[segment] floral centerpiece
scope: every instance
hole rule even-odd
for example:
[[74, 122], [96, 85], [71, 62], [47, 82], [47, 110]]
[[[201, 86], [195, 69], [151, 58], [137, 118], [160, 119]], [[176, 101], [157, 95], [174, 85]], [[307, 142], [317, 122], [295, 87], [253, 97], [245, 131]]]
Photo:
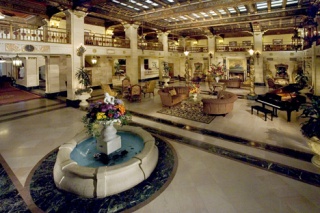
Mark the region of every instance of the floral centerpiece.
[[189, 93], [192, 94], [196, 94], [200, 93], [200, 90], [199, 85], [193, 84], [192, 85], [190, 88]]
[[210, 70], [208, 71], [210, 75], [211, 74], [214, 78], [222, 78], [225, 74], [224, 65], [220, 62], [216, 64], [211, 64], [210, 66]]
[[86, 129], [87, 127], [87, 132], [95, 137], [99, 137], [100, 135], [101, 128], [101, 124], [105, 125], [109, 125], [111, 123], [118, 123], [121, 125], [126, 125], [131, 120], [131, 116], [129, 112], [126, 109], [122, 100], [118, 99], [114, 99], [114, 101], [112, 102], [108, 102], [98, 101], [94, 103], [91, 103], [89, 107], [88, 106], [87, 114], [82, 118], [83, 124], [84, 122]]

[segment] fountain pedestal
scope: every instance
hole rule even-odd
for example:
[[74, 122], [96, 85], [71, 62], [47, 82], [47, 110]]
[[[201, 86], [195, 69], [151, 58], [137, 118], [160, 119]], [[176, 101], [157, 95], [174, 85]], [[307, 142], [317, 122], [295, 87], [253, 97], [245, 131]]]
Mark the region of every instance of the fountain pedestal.
[[97, 150], [103, 153], [108, 155], [116, 151], [121, 148], [121, 138], [118, 134], [117, 136], [117, 131], [113, 125], [113, 122], [109, 122], [111, 123], [103, 124], [103, 130], [102, 128], [100, 137], [97, 138]]

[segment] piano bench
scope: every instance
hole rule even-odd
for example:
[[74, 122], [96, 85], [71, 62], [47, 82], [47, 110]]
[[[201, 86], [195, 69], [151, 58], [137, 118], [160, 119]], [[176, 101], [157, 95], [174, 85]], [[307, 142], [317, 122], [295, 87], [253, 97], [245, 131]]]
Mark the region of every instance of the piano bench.
[[251, 114], [253, 114], [253, 111], [254, 109], [257, 110], [257, 116], [259, 113], [260, 112], [264, 113], [265, 117], [265, 122], [267, 119], [267, 114], [270, 114], [271, 116], [271, 120], [273, 120], [273, 111], [265, 108], [261, 106], [255, 105], [257, 106], [251, 106]]

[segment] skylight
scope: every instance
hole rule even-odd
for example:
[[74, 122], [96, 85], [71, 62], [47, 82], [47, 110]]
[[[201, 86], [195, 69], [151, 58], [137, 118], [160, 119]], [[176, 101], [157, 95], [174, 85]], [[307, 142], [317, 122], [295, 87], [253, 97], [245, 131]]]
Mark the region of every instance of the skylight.
[[247, 10], [245, 6], [243, 5], [239, 5], [238, 8], [240, 12], [246, 12]]
[[218, 12], [221, 14], [225, 15], [227, 13], [222, 9], [218, 9]]
[[207, 16], [209, 15], [204, 12], [200, 12], [202, 16], [207, 17], [209, 17]]
[[271, 1], [271, 5], [272, 9], [274, 7], [279, 7], [280, 6], [281, 8], [282, 4], [282, 0], [273, 0]]
[[192, 15], [197, 18], [200, 18], [200, 16], [194, 13]]
[[285, 4], [289, 5], [294, 4], [298, 4], [298, 0], [287, 0], [287, 3]]
[[230, 13], [236, 13], [235, 9], [231, 7], [229, 7], [227, 8]]
[[257, 10], [265, 9], [269, 6], [267, 6], [267, 2], [258, 2], [260, 3], [256, 3]]

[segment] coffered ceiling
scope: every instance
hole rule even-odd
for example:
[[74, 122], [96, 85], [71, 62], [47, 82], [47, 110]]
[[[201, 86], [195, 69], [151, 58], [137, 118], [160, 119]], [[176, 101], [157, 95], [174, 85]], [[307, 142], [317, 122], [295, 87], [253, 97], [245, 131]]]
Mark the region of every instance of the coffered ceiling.
[[320, 0], [254, 0], [250, 1], [246, 0], [5, 0], [0, 0], [0, 12], [6, 15], [10, 18], [17, 16], [29, 21], [33, 19], [39, 22], [39, 18], [63, 17], [62, 12], [68, 9], [75, 10], [79, 10], [89, 13], [85, 18], [85, 23], [113, 28], [115, 36], [124, 36], [122, 23], [140, 23], [140, 34], [143, 27], [143, 32], [149, 34], [149, 38], [156, 37], [156, 31], [170, 32], [173, 35], [186, 37], [187, 36], [198, 39], [207, 35], [218, 35], [222, 37], [230, 37], [250, 35], [256, 31], [261, 31], [268, 34], [293, 33], [293, 29], [301, 23], [308, 16], [316, 17], [319, 10]]

